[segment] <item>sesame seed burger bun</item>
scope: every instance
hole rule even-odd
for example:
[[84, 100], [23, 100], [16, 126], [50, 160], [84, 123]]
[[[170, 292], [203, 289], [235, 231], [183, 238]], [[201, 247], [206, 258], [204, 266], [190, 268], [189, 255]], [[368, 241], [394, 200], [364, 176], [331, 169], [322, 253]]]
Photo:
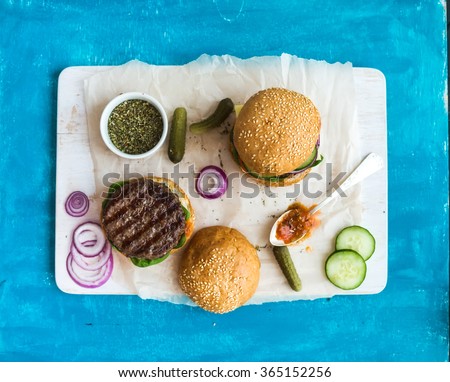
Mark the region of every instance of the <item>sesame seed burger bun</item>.
[[306, 170], [294, 175], [290, 175], [289, 177], [280, 179], [280, 180], [276, 182], [274, 181], [268, 181], [263, 179], [255, 178], [254, 178], [256, 182], [266, 185], [266, 186], [283, 187], [289, 186], [297, 183], [304, 179], [309, 173], [310, 173], [311, 169]]
[[181, 260], [178, 273], [178, 279], [181, 289], [198, 305], [205, 310], [216, 313], [224, 313], [229, 312], [239, 307], [249, 300], [256, 291], [260, 275], [260, 263], [256, 250], [246, 238], [245, 236], [235, 229], [222, 226], [213, 226], [199, 230], [193, 237]]
[[[306, 161], [314, 149], [319, 138], [321, 124], [320, 113], [309, 98], [297, 92], [281, 88], [270, 88], [254, 94], [243, 106], [237, 118], [233, 131], [233, 142], [241, 160], [245, 163], [246, 167], [263, 176], [279, 176], [293, 171]], [[295, 176], [291, 179], [283, 181], [283, 185], [295, 183], [302, 179], [306, 174], [301, 173], [302, 176]]]

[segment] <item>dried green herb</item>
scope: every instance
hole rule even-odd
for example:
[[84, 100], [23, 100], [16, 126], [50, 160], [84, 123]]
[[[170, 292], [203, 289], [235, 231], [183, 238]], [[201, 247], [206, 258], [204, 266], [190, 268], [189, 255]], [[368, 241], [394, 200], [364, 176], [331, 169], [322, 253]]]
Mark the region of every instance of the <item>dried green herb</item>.
[[156, 108], [147, 101], [135, 99], [124, 101], [114, 108], [109, 117], [108, 122], [108, 133], [113, 144], [121, 151], [128, 154], [141, 154], [153, 149], [161, 138], [163, 130], [163, 123], [161, 114]]

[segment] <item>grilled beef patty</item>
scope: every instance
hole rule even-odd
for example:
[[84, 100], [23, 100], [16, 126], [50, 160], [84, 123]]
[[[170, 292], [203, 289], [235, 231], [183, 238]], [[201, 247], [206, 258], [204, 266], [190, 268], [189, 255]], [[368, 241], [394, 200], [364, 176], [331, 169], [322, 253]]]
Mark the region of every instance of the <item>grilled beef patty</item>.
[[121, 252], [128, 257], [151, 259], [160, 258], [176, 246], [185, 230], [185, 217], [178, 196], [171, 191], [165, 184], [159, 183], [147, 178], [127, 182], [115, 190], [104, 207], [102, 213], [102, 225], [110, 242]]

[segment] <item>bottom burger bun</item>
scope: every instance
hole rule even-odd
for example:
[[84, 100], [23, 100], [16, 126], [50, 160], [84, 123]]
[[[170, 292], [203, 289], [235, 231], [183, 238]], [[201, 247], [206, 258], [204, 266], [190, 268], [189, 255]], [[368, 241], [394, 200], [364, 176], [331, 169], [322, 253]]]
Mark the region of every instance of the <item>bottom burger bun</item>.
[[113, 183], [110, 187], [107, 196], [103, 201], [100, 220], [106, 236], [117, 252], [131, 259], [134, 264], [141, 267], [158, 264], [186, 244], [194, 230], [194, 211], [188, 197], [180, 187], [170, 179], [155, 177], [146, 177]]
[[280, 178], [280, 179], [276, 181], [272, 180], [267, 180], [260, 178], [253, 177], [251, 178], [257, 182], [257, 183], [262, 184], [266, 186], [279, 187], [284, 187], [292, 185], [297, 183], [304, 179], [309, 173], [310, 173], [311, 169], [306, 170], [294, 175], [290, 175], [289, 177], [284, 178]]
[[229, 312], [241, 306], [251, 298], [257, 289], [260, 275], [260, 262], [255, 247], [247, 240], [245, 236], [235, 229], [222, 226], [213, 226], [202, 229], [195, 234], [181, 259], [178, 274], [178, 279], [181, 289], [198, 305], [205, 310], [215, 313], [224, 313]]

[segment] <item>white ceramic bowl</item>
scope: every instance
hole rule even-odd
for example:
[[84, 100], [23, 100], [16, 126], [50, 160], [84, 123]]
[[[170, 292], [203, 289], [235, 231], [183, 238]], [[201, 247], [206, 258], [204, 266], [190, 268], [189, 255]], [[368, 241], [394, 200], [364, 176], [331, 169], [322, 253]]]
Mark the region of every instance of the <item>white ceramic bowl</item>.
[[[168, 122], [167, 115], [161, 104], [154, 98], [144, 93], [138, 92], [127, 92], [120, 95], [111, 100], [103, 110], [100, 121], [100, 130], [102, 138], [105, 144], [112, 152], [121, 157], [129, 159], [140, 159], [148, 157], [152, 155], [160, 149], [166, 139], [168, 132]], [[143, 100], [148, 102], [156, 108], [161, 115], [163, 123], [163, 131], [159, 142], [149, 151], [139, 154], [127, 154], [118, 149], [112, 142], [108, 133], [108, 120], [110, 115], [114, 108], [123, 102], [129, 100], [134, 100], [132, 99]]]

